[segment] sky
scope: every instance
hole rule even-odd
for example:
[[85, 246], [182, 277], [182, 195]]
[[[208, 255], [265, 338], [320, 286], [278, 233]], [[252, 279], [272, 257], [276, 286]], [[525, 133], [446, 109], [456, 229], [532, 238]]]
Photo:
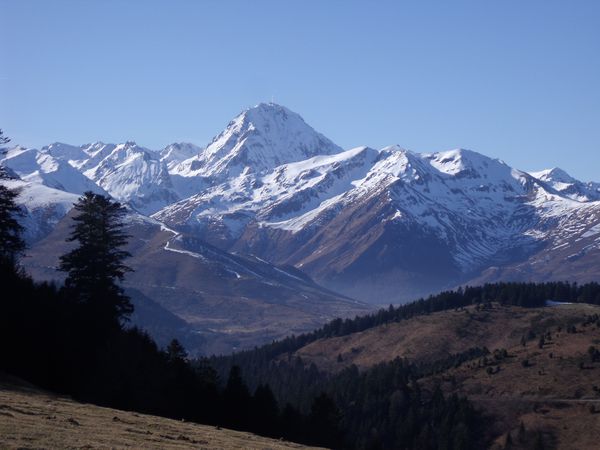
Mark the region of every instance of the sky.
[[600, 1], [509, 0], [497, 1], [377, 1], [327, 0], [277, 1], [23, 0], [0, 0], [0, 128], [17, 144], [39, 147], [56, 141], [77, 144], [133, 140], [154, 150], [182, 140], [204, 146], [244, 109], [261, 102], [275, 101], [299, 113], [309, 124], [344, 148], [366, 145], [377, 148], [393, 144], [421, 153], [463, 147], [494, 157], [525, 171], [559, 166], [581, 180], [600, 180]]

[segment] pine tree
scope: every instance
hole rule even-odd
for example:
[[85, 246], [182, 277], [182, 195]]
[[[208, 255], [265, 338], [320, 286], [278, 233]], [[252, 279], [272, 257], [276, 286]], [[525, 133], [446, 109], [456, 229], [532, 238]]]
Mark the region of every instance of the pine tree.
[[182, 363], [186, 361], [188, 355], [185, 349], [177, 339], [173, 339], [169, 344], [166, 349], [167, 357], [168, 361], [174, 363]]
[[77, 214], [72, 218], [75, 222], [71, 236], [66, 240], [80, 245], [60, 258], [60, 270], [68, 273], [65, 283], [65, 288], [73, 293], [82, 304], [88, 305], [96, 321], [102, 324], [120, 327], [122, 320], [126, 320], [133, 310], [130, 300], [118, 284], [131, 269], [122, 263], [130, 254], [121, 248], [126, 245], [128, 236], [123, 230], [124, 224], [121, 219], [126, 210], [121, 204], [101, 195], [86, 191], [74, 207]]
[[339, 426], [341, 415], [333, 399], [323, 392], [313, 400], [309, 417], [309, 421], [313, 437], [314, 443], [320, 445], [325, 445], [334, 448], [341, 446], [342, 438]]
[[223, 395], [227, 414], [228, 424], [234, 428], [239, 429], [245, 429], [248, 425], [251, 402], [251, 396], [247, 387], [242, 378], [240, 366], [232, 366], [229, 375], [228, 380]]
[[0, 184], [0, 263], [3, 267], [14, 268], [18, 257], [25, 248], [25, 243], [22, 238], [23, 227], [17, 222], [17, 217], [23, 214], [15, 200], [19, 193]]
[[[17, 258], [25, 248], [25, 243], [22, 238], [23, 227], [17, 222], [17, 217], [23, 214], [16, 202], [19, 192], [8, 188], [4, 185], [0, 185], [0, 264], [3, 269], [15, 270]], [[0, 128], [0, 147], [11, 140], [4, 136]], [[5, 170], [4, 167], [0, 166], [0, 179], [7, 179], [8, 175]], [[4, 150], [0, 148], [0, 154], [4, 153]]]
[[[0, 155], [5, 155], [6, 151], [2, 146], [7, 143], [10, 142], [10, 138], [4, 136], [2, 129], [0, 129]], [[0, 165], [0, 179], [8, 178], [8, 176], [4, 167]]]
[[505, 442], [504, 449], [511, 449], [513, 446], [512, 437], [510, 431], [509, 431], [506, 436]]
[[252, 399], [253, 407], [252, 428], [261, 434], [277, 436], [278, 431], [276, 426], [278, 421], [279, 411], [277, 402], [269, 385], [264, 385], [260, 384], [257, 388]]

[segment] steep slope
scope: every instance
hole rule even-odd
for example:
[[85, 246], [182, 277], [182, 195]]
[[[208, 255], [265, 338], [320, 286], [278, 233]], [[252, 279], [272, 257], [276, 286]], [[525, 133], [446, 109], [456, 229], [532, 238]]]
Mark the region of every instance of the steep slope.
[[18, 220], [24, 228], [23, 238], [30, 245], [42, 239], [51, 233], [60, 220], [65, 216], [80, 196], [60, 190], [51, 188], [39, 183], [17, 179], [11, 179], [9, 180], [0, 180], [0, 183], [10, 189], [18, 191], [19, 195], [16, 200], [23, 209], [23, 214]]
[[581, 202], [594, 201], [600, 200], [600, 183], [596, 183], [592, 182], [584, 183], [572, 177], [560, 168], [555, 168], [536, 172], [531, 172], [532, 176], [546, 183], [551, 187], [563, 195], [567, 197]]
[[169, 204], [178, 200], [178, 196], [173, 187], [168, 171], [167, 164], [161, 160], [160, 155], [139, 146], [133, 142], [128, 142], [116, 146], [94, 166], [90, 167], [89, 159], [83, 167], [89, 167], [85, 170], [84, 174], [106, 190], [111, 196], [120, 201], [128, 203], [142, 213], [149, 214]]
[[[17, 146], [8, 150], [8, 151], [0, 161], [0, 164], [13, 170], [23, 181], [33, 183], [38, 183], [48, 187], [79, 195], [86, 191], [91, 191], [101, 194], [106, 195], [105, 191], [93, 181], [88, 178], [68, 163], [64, 156], [55, 156], [57, 152], [47, 151], [39, 151], [35, 149], [28, 149]], [[71, 154], [68, 156], [75, 156]]]
[[109, 195], [122, 202], [128, 203], [142, 213], [149, 214], [180, 199], [173, 185], [167, 165], [179, 162], [190, 153], [193, 146], [185, 146], [174, 144], [161, 152], [154, 152], [139, 146], [133, 142], [115, 145], [97, 142], [77, 147], [60, 143], [55, 143], [40, 149], [11, 148], [0, 163], [11, 169], [25, 181], [37, 182], [50, 187], [79, 195], [88, 190], [105, 195]]
[[[285, 219], [293, 221], [305, 213], [309, 213], [325, 202], [351, 188], [351, 183], [356, 176], [363, 176], [378, 156], [378, 152], [372, 149], [363, 147], [329, 156], [318, 156], [302, 162], [285, 164], [262, 176], [251, 173], [246, 173], [223, 183], [207, 187], [203, 192], [163, 209], [153, 216], [158, 219], [174, 225], [188, 225], [204, 235], [211, 242], [233, 243], [240, 237], [246, 226], [254, 222], [267, 223], [272, 228], [286, 228]], [[305, 221], [286, 226], [295, 229], [301, 229]]]
[[[135, 271], [126, 278], [125, 285], [138, 304], [144, 305], [143, 311], [164, 309], [181, 321], [170, 326], [160, 322], [148, 329], [164, 342], [169, 331], [186, 343], [192, 354], [226, 353], [236, 349], [251, 347], [293, 333], [308, 331], [338, 316], [349, 316], [369, 310], [363, 305], [322, 288], [296, 269], [274, 266], [256, 258], [231, 255], [191, 237], [177, 233], [148, 218], [134, 213], [128, 216], [127, 232], [131, 235], [129, 250], [134, 256], [127, 262]], [[26, 269], [37, 279], [60, 279], [65, 275], [56, 271], [59, 255], [64, 254], [72, 245], [65, 242], [71, 221], [69, 215], [60, 222], [49, 236], [30, 248], [24, 262]], [[154, 304], [143, 303], [149, 298]], [[150, 322], [146, 312], [144, 320]]]
[[526, 281], [573, 280], [583, 283], [597, 281], [600, 276], [600, 267], [598, 263], [600, 256], [600, 201], [581, 203], [573, 202], [565, 207], [564, 200], [558, 200], [554, 197], [538, 204], [538, 209], [549, 218], [545, 229], [540, 227], [537, 237], [542, 244], [538, 250], [529, 254], [527, 259], [499, 266], [495, 264], [481, 272], [467, 282], [469, 284], [480, 284], [499, 280], [516, 281]]
[[200, 147], [190, 143], [174, 143], [167, 146], [159, 152], [160, 160], [165, 163], [169, 171], [182, 162], [199, 154], [203, 149]]
[[[416, 154], [395, 146], [378, 151], [364, 147], [281, 165], [263, 173], [246, 172], [207, 187], [202, 192], [167, 207], [153, 216], [173, 226], [188, 229], [220, 248], [256, 254], [270, 261], [297, 266], [330, 287], [366, 300], [388, 303], [424, 294], [471, 279], [489, 267], [513, 264], [563, 242], [566, 230], [583, 234], [586, 226], [600, 219], [598, 202], [572, 200], [547, 183], [498, 161], [468, 150]], [[574, 240], [585, 237], [575, 234]]]
[[173, 169], [174, 173], [185, 176], [199, 176], [220, 179], [235, 177], [243, 173], [260, 173], [282, 164], [302, 160], [313, 156], [332, 154], [341, 151], [339, 147], [307, 125], [299, 115], [280, 105], [262, 103], [254, 107], [247, 109], [230, 122], [225, 130], [213, 139], [211, 143], [197, 156], [183, 162], [180, 166]]

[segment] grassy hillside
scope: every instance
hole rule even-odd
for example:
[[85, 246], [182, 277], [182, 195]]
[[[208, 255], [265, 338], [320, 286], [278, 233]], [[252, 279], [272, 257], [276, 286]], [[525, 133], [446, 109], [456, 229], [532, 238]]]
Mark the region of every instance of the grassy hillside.
[[363, 368], [399, 357], [408, 359], [412, 362], [432, 362], [475, 347], [486, 347], [491, 350], [498, 348], [510, 347], [520, 343], [521, 338], [530, 332], [539, 333], [547, 329], [561, 325], [565, 328], [570, 325], [581, 321], [583, 316], [600, 313], [600, 307], [595, 305], [579, 304], [564, 305], [542, 308], [524, 308], [493, 303], [491, 308], [477, 308], [473, 306], [423, 315], [371, 328], [364, 331], [343, 336], [316, 340], [294, 352], [307, 363], [315, 363], [321, 370], [336, 371], [353, 364]]
[[179, 421], [153, 416], [78, 403], [67, 398], [44, 392], [8, 376], [0, 376], [0, 448], [5, 449], [30, 448], [110, 448], [181, 449], [194, 448], [227, 449], [273, 449], [273, 450], [314, 448], [288, 442], [274, 440], [247, 433]]
[[[493, 304], [484, 310], [472, 306], [420, 316], [341, 337], [317, 340], [294, 353], [308, 363], [313, 363], [323, 370], [336, 373], [353, 363], [362, 370], [397, 357], [406, 358], [411, 362], [429, 364], [475, 347], [488, 347], [490, 353], [420, 379], [418, 385], [432, 396], [439, 385], [444, 395], [456, 394], [467, 397], [481, 412], [491, 418], [488, 431], [492, 449], [514, 448], [571, 449], [596, 449], [600, 447], [600, 322], [600, 306], [578, 304], [538, 308], [525, 308]], [[595, 357], [591, 346], [599, 350]]]

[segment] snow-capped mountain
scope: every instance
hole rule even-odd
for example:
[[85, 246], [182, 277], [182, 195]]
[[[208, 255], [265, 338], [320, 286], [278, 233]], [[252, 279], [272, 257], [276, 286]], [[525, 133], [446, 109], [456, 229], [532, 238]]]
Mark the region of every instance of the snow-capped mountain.
[[38, 241], [50, 234], [59, 221], [70, 211], [79, 198], [79, 195], [52, 188], [35, 181], [26, 181], [19, 179], [2, 179], [0, 183], [8, 188], [20, 192], [17, 201], [23, 210], [23, 214], [19, 220], [24, 228], [24, 239], [29, 243], [33, 243]]
[[[171, 225], [191, 228], [208, 241], [225, 249], [253, 253], [272, 261], [302, 268], [322, 283], [344, 292], [368, 299], [370, 295], [396, 300], [400, 297], [417, 295], [432, 287], [432, 282], [438, 288], [458, 282], [492, 265], [506, 264], [533, 254], [548, 243], [561, 239], [559, 231], [566, 229], [584, 231], [573, 218], [586, 211], [592, 214], [588, 220], [600, 219], [596, 214], [599, 204], [587, 201], [577, 201], [562, 195], [546, 182], [512, 168], [500, 161], [463, 149], [434, 153], [418, 154], [393, 146], [378, 150], [364, 147], [281, 165], [261, 174], [243, 173], [161, 210], [154, 217]], [[562, 221], [561, 229], [555, 226]]]
[[175, 144], [160, 152], [155, 152], [139, 146], [134, 141], [121, 144], [108, 144], [96, 142], [78, 147], [61, 143], [54, 143], [39, 150], [17, 147], [10, 149], [0, 163], [13, 170], [22, 180], [38, 182], [46, 186], [72, 193], [79, 194], [89, 190], [103, 194], [109, 194], [114, 198], [122, 202], [128, 203], [142, 213], [150, 214], [180, 198], [173, 185], [168, 169], [168, 163], [177, 164], [190, 154], [190, 146], [181, 149], [169, 148], [180, 144]]
[[134, 142], [128, 142], [116, 146], [92, 168], [87, 161], [84, 166], [89, 168], [83, 172], [88, 178], [93, 180], [117, 200], [128, 203], [141, 212], [149, 214], [179, 199], [175, 191], [168, 171], [167, 164], [160, 159], [160, 155], [139, 146]]
[[190, 143], [172, 143], [159, 152], [161, 162], [164, 162], [169, 170], [171, 170], [183, 161], [198, 155], [203, 149], [200, 147]]
[[555, 168], [536, 172], [532, 172], [531, 175], [540, 180], [546, 183], [551, 187], [563, 195], [567, 197], [581, 202], [594, 201], [600, 200], [600, 183], [591, 182], [585, 183], [574, 178], [560, 168]]
[[[587, 243], [578, 264], [595, 261], [596, 237], [589, 231], [600, 222], [600, 184], [580, 182], [558, 169], [527, 174], [502, 162], [465, 149], [419, 154], [394, 145], [379, 150], [363, 146], [344, 151], [308, 125], [298, 114], [276, 104], [261, 104], [242, 112], [204, 148], [189, 144], [173, 144], [160, 151], [148, 150], [133, 143], [115, 144], [94, 143], [76, 147], [56, 143], [38, 150], [12, 149], [5, 163], [23, 177], [69, 192], [79, 193], [77, 186], [85, 181], [173, 229], [186, 232], [225, 251], [254, 254], [272, 263], [296, 266], [311, 275], [319, 282], [350, 295], [379, 302], [396, 301], [465, 282], [491, 269], [536, 261], [537, 267], [527, 269], [534, 275], [552, 249], [578, 248], [579, 243]], [[63, 167], [52, 180], [48, 174], [53, 164]], [[78, 182], [73, 188], [62, 178], [72, 178]], [[572, 267], [573, 258], [565, 260], [564, 268]], [[580, 279], [581, 269], [570, 278]]]
[[298, 161], [318, 155], [326, 155], [338, 152], [342, 149], [313, 129], [297, 114], [280, 105], [261, 103], [255, 107], [247, 109], [230, 122], [225, 130], [213, 139], [211, 143], [198, 155], [183, 162], [174, 172], [183, 176], [199, 176], [222, 180], [248, 173], [262, 173], [282, 164]]
[[63, 156], [57, 156], [51, 151], [40, 151], [33, 149], [27, 149], [18, 146], [9, 150], [0, 162], [2, 165], [11, 169], [24, 181], [34, 183], [38, 183], [51, 188], [71, 193], [80, 195], [87, 191], [92, 191], [100, 194], [107, 195], [104, 190], [74, 167]]

